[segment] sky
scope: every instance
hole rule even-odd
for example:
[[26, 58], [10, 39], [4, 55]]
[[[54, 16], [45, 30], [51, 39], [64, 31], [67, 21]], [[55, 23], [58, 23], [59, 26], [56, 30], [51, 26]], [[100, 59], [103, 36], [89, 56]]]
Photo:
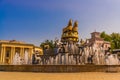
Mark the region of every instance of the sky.
[[78, 21], [79, 29], [79, 38], [84, 38], [82, 39], [90, 38], [90, 33], [94, 31], [96, 31], [100, 32], [104, 31], [109, 34], [113, 32], [115, 32], [119, 33], [120, 31], [120, 0], [0, 0], [0, 39], [3, 40], [16, 40], [34, 44], [38, 46], [40, 45], [40, 43], [47, 39], [52, 40], [54, 40], [56, 37], [60, 39], [62, 33], [62, 29], [67, 26], [69, 19], [73, 19], [73, 24], [76, 20]]

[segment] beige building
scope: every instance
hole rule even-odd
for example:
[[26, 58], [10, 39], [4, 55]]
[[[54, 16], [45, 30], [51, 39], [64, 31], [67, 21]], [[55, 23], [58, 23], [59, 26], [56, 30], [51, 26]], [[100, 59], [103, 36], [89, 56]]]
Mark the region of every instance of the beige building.
[[95, 43], [96, 47], [101, 47], [102, 46], [106, 51], [110, 46], [110, 42], [106, 41], [104, 41], [104, 39], [100, 37], [100, 34], [102, 33], [98, 32], [92, 32], [91, 34], [91, 38], [87, 40], [89, 40], [88, 44], [90, 45], [94, 45]]
[[24, 59], [25, 50], [26, 51], [28, 52], [28, 56], [31, 61], [32, 59], [32, 55], [35, 48], [36, 50], [36, 48], [33, 44], [29, 44], [27, 43], [14, 40], [0, 40], [0, 64], [12, 64], [13, 60], [13, 58], [16, 52], [19, 53], [19, 54], [22, 60], [23, 59]]

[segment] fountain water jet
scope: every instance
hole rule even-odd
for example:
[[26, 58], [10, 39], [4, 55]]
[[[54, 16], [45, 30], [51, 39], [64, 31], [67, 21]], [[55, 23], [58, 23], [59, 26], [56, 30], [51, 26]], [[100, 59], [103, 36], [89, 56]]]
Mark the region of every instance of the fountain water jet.
[[16, 52], [14, 57], [13, 58], [13, 62], [12, 60], [13, 63], [11, 64], [16, 65], [20, 65], [21, 63], [21, 58], [19, 54], [19, 53]]
[[29, 51], [25, 50], [24, 59], [24, 64], [28, 64], [28, 60], [29, 60], [28, 56], [28, 52]]

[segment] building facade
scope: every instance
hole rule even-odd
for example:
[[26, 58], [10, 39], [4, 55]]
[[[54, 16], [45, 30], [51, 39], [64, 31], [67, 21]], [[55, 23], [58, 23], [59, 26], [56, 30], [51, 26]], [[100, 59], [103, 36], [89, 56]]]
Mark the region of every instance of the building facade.
[[103, 47], [106, 51], [110, 46], [110, 42], [106, 41], [104, 41], [104, 39], [100, 37], [101, 32], [100, 34], [100, 32], [95, 32], [97, 31], [91, 33], [91, 37], [92, 38], [88, 39], [88, 45], [95, 45], [96, 48]]
[[22, 61], [23, 59], [24, 61], [25, 51], [27, 51], [29, 60], [32, 60], [32, 55], [35, 48], [36, 47], [32, 44], [29, 44], [27, 43], [14, 40], [0, 40], [0, 64], [12, 64], [13, 63], [13, 59], [16, 53], [18, 53]]

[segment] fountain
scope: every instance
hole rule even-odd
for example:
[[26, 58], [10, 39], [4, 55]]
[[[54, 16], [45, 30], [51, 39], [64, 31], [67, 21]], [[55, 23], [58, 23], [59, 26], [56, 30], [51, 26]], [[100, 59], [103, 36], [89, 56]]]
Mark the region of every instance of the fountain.
[[107, 54], [106, 63], [106, 65], [119, 65], [119, 61], [116, 54]]
[[[52, 52], [52, 49], [47, 49], [50, 47], [45, 48], [43, 52], [44, 52], [43, 56], [36, 52], [33, 53], [32, 58], [32, 63], [31, 65], [27, 65], [28, 64], [30, 60], [29, 59], [30, 56], [28, 56], [29, 54], [27, 50], [25, 50], [24, 58], [24, 62], [23, 64], [27, 64], [25, 65], [19, 65], [22, 64], [20, 55], [16, 52], [13, 58], [13, 65], [18, 66], [15, 68], [19, 71], [18, 69], [20, 69], [20, 71], [31, 71], [48, 72], [72, 72], [89, 71], [105, 71], [108, 66], [112, 66], [115, 65], [114, 68], [117, 67], [119, 67], [119, 61], [117, 55], [113, 54], [110, 54], [110, 50], [106, 55], [105, 49], [104, 51], [103, 44], [105, 43], [100, 43], [100, 46], [95, 40], [94, 43], [92, 38], [90, 43], [88, 40], [84, 43], [83, 44], [81, 40], [81, 44], [77, 43], [79, 42], [78, 31], [78, 25], [77, 21], [75, 22], [73, 26], [72, 25], [72, 20], [70, 20], [67, 26], [63, 29], [63, 33], [61, 38], [61, 42], [58, 42], [60, 41], [56, 39], [54, 46], [55, 46]], [[97, 38], [97, 39], [101, 38], [98, 36], [99, 32], [98, 34], [97, 32], [97, 36], [93, 35], [93, 37], [98, 37]], [[14, 67], [11, 68], [11, 64], [9, 69], [14, 70]], [[0, 70], [2, 69], [6, 69], [4, 68], [0, 68]], [[99, 39], [101, 40], [103, 39]]]
[[28, 64], [29, 57], [28, 56], [28, 52], [29, 51], [25, 50], [24, 59], [24, 64]]
[[11, 64], [16, 65], [20, 65], [21, 63], [21, 58], [19, 54], [19, 53], [16, 52], [14, 57], [13, 58], [13, 62], [12, 60], [13, 63]]

